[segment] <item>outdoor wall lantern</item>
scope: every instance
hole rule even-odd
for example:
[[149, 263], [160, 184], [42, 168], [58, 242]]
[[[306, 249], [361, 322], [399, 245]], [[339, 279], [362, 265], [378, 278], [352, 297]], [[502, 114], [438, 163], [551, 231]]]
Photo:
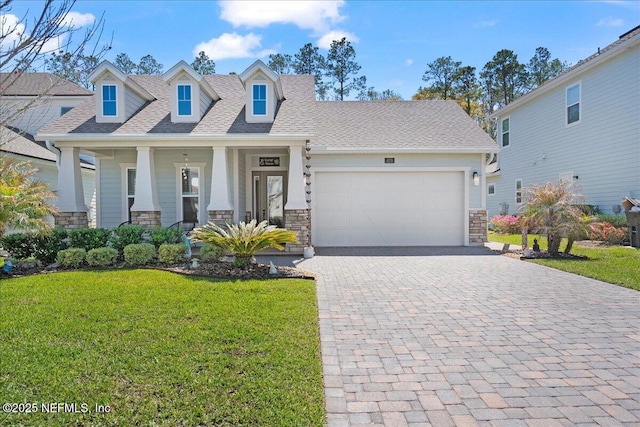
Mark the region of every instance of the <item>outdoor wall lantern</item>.
[[474, 186], [479, 186], [480, 182], [480, 178], [478, 172], [474, 171], [472, 175], [473, 181]]

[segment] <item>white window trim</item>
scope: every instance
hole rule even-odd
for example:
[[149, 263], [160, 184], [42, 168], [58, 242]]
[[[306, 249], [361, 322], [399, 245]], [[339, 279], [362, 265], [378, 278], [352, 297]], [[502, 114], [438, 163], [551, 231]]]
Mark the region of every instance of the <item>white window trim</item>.
[[[197, 220], [200, 225], [206, 224], [208, 218], [208, 214], [205, 205], [205, 180], [204, 174], [206, 163], [189, 163], [188, 168], [198, 168], [198, 174], [200, 187], [198, 197], [198, 210], [200, 218]], [[185, 163], [173, 163], [176, 170], [176, 217], [175, 222], [182, 221], [183, 216], [182, 197], [183, 199], [181, 184], [181, 169], [185, 167]]]
[[[582, 122], [583, 114], [582, 89], [582, 83], [580, 79], [579, 81], [575, 82], [570, 85], [565, 87], [565, 105], [564, 109], [565, 113], [565, 127], [571, 127], [579, 124]], [[568, 90], [574, 87], [578, 85], [578, 100], [577, 104], [579, 105], [579, 118], [577, 121], [570, 123], [569, 122], [568, 110], [570, 106], [568, 103]], [[570, 105], [575, 105], [574, 103]]]
[[[522, 204], [524, 199], [524, 188], [523, 179], [520, 178], [515, 180], [514, 191], [514, 200], [516, 204], [518, 206]], [[521, 201], [519, 203], [518, 200], [518, 195], [517, 197], [518, 190], [520, 193], [520, 197]], [[520, 189], [519, 191], [518, 188], [518, 181], [520, 184]]]
[[[114, 83], [107, 82], [109, 83], [102, 83], [100, 88], [101, 106], [101, 115], [105, 118], [114, 119], [119, 117], [119, 110], [118, 105], [119, 95], [118, 84], [114, 82]], [[115, 115], [104, 115], [104, 87], [111, 86], [115, 87]]]
[[[252, 116], [257, 117], [263, 118], [265, 117], [269, 117], [269, 85], [265, 82], [255, 82], [252, 84], [251, 95], [251, 112]], [[265, 106], [265, 114], [256, 114], [254, 108], [254, 103], [255, 99], [253, 95], [255, 86], [265, 86], [265, 100], [264, 98]]]
[[[510, 116], [508, 116], [501, 119], [499, 125], [499, 130], [498, 128], [499, 134], [500, 144], [500, 148], [507, 148], [511, 146], [511, 125]], [[502, 129], [503, 122], [505, 121], [508, 120], [509, 122], [509, 131], [507, 132], [509, 135], [509, 144], [505, 146], [503, 143], [503, 135], [504, 133]]]
[[[176, 113], [177, 117], [182, 118], [193, 118], [195, 114], [194, 101], [194, 95], [195, 91], [192, 83], [177, 83], [175, 87], [176, 95]], [[191, 101], [190, 99], [191, 107], [191, 114], [188, 115], [180, 114], [179, 103], [180, 103], [179, 96], [179, 86], [190, 86]]]
[[[488, 184], [487, 187], [487, 195], [491, 197], [495, 196], [495, 184]], [[493, 192], [489, 192], [490, 188], [493, 188]]]
[[120, 163], [121, 171], [121, 204], [122, 208], [121, 213], [121, 222], [129, 221], [128, 214], [129, 214], [128, 207], [128, 170], [133, 169], [137, 169], [136, 163]]

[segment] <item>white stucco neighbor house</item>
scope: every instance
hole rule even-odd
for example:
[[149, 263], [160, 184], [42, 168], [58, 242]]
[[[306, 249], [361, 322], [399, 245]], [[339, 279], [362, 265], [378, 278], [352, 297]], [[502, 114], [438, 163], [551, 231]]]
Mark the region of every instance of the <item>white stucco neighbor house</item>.
[[604, 213], [619, 213], [621, 201], [626, 197], [640, 198], [640, 27], [636, 27], [611, 44], [601, 49], [560, 75], [494, 113], [493, 117], [497, 122], [497, 140], [501, 149], [497, 164], [490, 165], [487, 181], [487, 206], [490, 217], [499, 213], [515, 213], [522, 202], [523, 190], [530, 185], [562, 180], [575, 181], [587, 204], [596, 206]]
[[288, 245], [287, 251], [300, 252], [308, 245], [322, 246], [475, 245], [486, 240], [486, 199], [484, 171], [487, 155], [499, 151], [495, 142], [470, 119], [454, 101], [344, 102], [315, 101], [314, 76], [278, 75], [258, 60], [239, 75], [199, 75], [183, 60], [161, 76], [128, 76], [105, 60], [91, 75], [97, 91], [94, 98], [39, 131], [36, 139], [54, 142], [62, 153], [58, 205], [63, 213], [57, 220], [66, 226], [78, 226], [86, 222], [78, 154], [85, 150], [96, 157], [98, 199], [97, 220], [100, 227], [114, 227], [123, 222], [170, 225], [178, 221], [198, 223], [242, 221], [257, 218], [297, 231], [300, 245]]
[[[0, 127], [0, 151], [4, 155], [23, 161], [29, 161], [38, 171], [34, 177], [46, 183], [52, 191], [57, 192], [58, 186], [58, 150], [52, 145], [47, 146], [44, 142], [35, 141], [33, 137], [41, 127], [53, 121], [93, 96], [93, 92], [49, 73], [28, 73], [18, 74], [0, 73], [0, 122], [6, 125]], [[84, 195], [89, 225], [95, 225], [96, 194], [95, 189], [95, 166], [84, 157], [81, 162], [81, 172]]]

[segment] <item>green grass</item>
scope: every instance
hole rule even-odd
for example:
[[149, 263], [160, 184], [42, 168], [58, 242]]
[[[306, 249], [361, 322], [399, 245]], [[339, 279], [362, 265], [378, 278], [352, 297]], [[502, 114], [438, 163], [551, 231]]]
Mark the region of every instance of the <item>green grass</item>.
[[[35, 403], [39, 413], [24, 414], [0, 413], [0, 425], [97, 425], [101, 426], [148, 425], [266, 426], [271, 425], [314, 426], [324, 425], [324, 408], [318, 325], [314, 283], [306, 280], [216, 281], [192, 278], [154, 270], [74, 272], [41, 275], [0, 281], [0, 402]], [[41, 404], [48, 402], [76, 403], [79, 412], [84, 402], [92, 412], [96, 404], [109, 406], [110, 413], [42, 413]]]
[[[587, 256], [589, 260], [571, 259], [536, 259], [531, 261], [539, 264], [603, 281], [633, 289], [640, 290], [640, 250], [633, 249], [628, 247], [615, 246], [600, 248], [583, 248], [574, 244], [571, 254]], [[521, 235], [503, 235], [489, 233], [489, 241], [512, 244], [519, 247], [521, 243]], [[528, 235], [529, 247], [533, 246], [533, 239], [537, 238], [542, 250], [547, 248], [546, 238], [539, 236]], [[565, 248], [566, 242], [562, 241], [561, 250]]]

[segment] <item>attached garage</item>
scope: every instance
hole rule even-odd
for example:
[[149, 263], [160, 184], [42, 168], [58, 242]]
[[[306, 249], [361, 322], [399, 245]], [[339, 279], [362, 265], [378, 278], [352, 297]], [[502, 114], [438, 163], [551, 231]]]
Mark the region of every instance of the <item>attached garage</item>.
[[465, 202], [465, 172], [459, 171], [316, 171], [314, 175], [314, 207], [312, 215], [314, 246], [458, 246], [467, 244], [465, 236], [467, 209]]

